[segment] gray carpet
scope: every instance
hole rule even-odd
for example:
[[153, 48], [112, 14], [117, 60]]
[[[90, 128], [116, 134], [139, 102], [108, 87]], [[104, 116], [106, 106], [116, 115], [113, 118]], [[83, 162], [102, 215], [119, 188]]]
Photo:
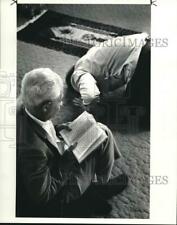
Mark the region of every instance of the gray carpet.
[[[119, 195], [112, 198], [110, 202], [113, 208], [110, 214], [103, 216], [109, 218], [149, 218], [149, 196], [150, 150], [150, 131], [130, 131], [126, 130], [122, 131], [118, 124], [116, 128], [109, 127], [113, 130], [114, 136], [122, 153], [122, 158], [115, 162], [115, 164], [112, 175], [116, 176], [122, 172], [126, 172], [129, 176], [130, 179], [128, 187], [123, 193]], [[73, 56], [65, 53], [61, 51], [56, 51], [52, 50], [42, 47], [20, 41], [17, 41], [17, 66], [18, 64], [17, 73], [18, 80], [17, 83], [17, 93], [19, 93], [22, 78], [25, 73], [35, 68], [42, 67], [49, 67], [57, 73], [61, 75], [64, 80], [65, 76], [68, 69], [77, 61], [78, 57]], [[57, 122], [67, 121], [73, 118], [73, 114], [75, 113], [75, 110], [71, 104], [66, 104], [61, 113], [58, 114], [56, 118]]]

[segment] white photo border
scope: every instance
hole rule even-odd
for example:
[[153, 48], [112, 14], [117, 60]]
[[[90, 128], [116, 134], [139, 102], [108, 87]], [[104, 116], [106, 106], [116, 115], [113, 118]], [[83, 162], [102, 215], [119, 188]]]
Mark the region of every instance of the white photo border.
[[[166, 38], [168, 41], [168, 47], [164, 48], [156, 47], [152, 47], [151, 56], [151, 141], [150, 152], [151, 158], [150, 162], [151, 164], [150, 169], [151, 176], [168, 176], [168, 183], [165, 185], [151, 185], [150, 190], [150, 219], [88, 219], [40, 218], [15, 218], [15, 211], [16, 170], [16, 131], [15, 127], [16, 109], [15, 110], [16, 100], [17, 46], [16, 34], [17, 30], [16, 13], [16, 5], [14, 0], [1, 0], [0, 4], [1, 18], [1, 39], [0, 84], [8, 85], [8, 89], [4, 92], [0, 91], [0, 105], [1, 109], [0, 118], [0, 177], [1, 181], [0, 190], [0, 223], [6, 223], [8, 222], [19, 223], [96, 223], [103, 224], [108, 223], [115, 224], [119, 223], [124, 224], [176, 224], [176, 188], [177, 154], [176, 155], [177, 146], [177, 74], [177, 4], [176, 0], [141, 1], [135, 0], [113, 0], [109, 1], [105, 0], [70, 1], [58, 0], [18, 0], [18, 4], [84, 4], [148, 4], [152, 3], [151, 10], [151, 38]], [[11, 110], [6, 121], [5, 118], [7, 108]]]

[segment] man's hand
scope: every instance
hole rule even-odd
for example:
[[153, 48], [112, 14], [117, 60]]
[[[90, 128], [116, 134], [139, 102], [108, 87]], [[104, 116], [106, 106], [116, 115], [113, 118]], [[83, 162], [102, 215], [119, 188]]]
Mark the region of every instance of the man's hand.
[[74, 150], [76, 148], [77, 144], [77, 142], [74, 143], [74, 144], [69, 147], [66, 151], [70, 152]]
[[70, 123], [69, 121], [68, 123], [64, 123], [60, 125], [56, 125], [55, 128], [58, 134], [59, 131], [60, 133], [60, 131], [65, 129], [65, 130], [69, 131], [73, 130], [69, 127]]
[[66, 150], [65, 151], [61, 159], [61, 169], [66, 173], [70, 172], [74, 170], [78, 164], [77, 160], [74, 155], [72, 151], [74, 150], [77, 145], [77, 142], [72, 145]]
[[74, 98], [73, 103], [74, 105], [85, 111], [86, 110], [86, 106], [83, 104], [83, 100], [80, 98]]
[[73, 102], [75, 106], [79, 107], [82, 111], [85, 111], [90, 112], [92, 107], [96, 106], [95, 105], [95, 103], [98, 103], [96, 102], [98, 101], [94, 100], [90, 103], [92, 104], [86, 105], [83, 104], [83, 100], [80, 98], [74, 98]]

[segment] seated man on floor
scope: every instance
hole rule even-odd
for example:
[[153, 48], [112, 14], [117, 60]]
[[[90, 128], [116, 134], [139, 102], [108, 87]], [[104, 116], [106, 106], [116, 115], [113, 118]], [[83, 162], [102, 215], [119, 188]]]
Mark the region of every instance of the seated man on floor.
[[119, 98], [125, 96], [127, 100], [127, 103], [131, 103], [135, 105], [140, 105], [146, 108], [148, 115], [150, 108], [150, 44], [148, 34], [144, 33], [116, 37], [103, 42], [89, 49], [87, 53], [78, 60], [72, 69], [68, 72], [66, 80], [69, 86], [71, 86], [74, 90], [80, 94], [80, 98], [74, 98], [74, 104], [89, 111], [92, 105], [95, 107], [94, 103], [99, 102], [104, 103], [108, 101], [114, 101]]
[[[112, 169], [113, 169], [114, 160], [120, 157], [120, 153], [113, 136], [110, 130], [103, 124], [98, 125], [106, 132], [107, 136], [106, 140], [80, 164], [76, 160], [72, 151], [76, 147], [77, 143], [69, 147], [56, 135], [63, 129], [70, 129], [68, 125], [54, 126], [51, 120], [59, 110], [62, 103], [63, 91], [63, 82], [59, 75], [47, 68], [39, 68], [31, 71], [25, 74], [22, 81], [20, 98], [22, 103], [18, 105], [17, 110], [17, 177], [16, 216], [56, 217], [65, 216], [80, 217], [84, 216], [83, 208], [94, 211], [96, 213], [108, 213], [111, 208], [106, 199], [121, 192], [127, 186], [128, 180], [126, 175], [122, 174], [117, 177], [110, 179]], [[59, 148], [66, 148], [64, 153], [61, 157]], [[83, 212], [83, 214], [79, 216], [78, 212]]]

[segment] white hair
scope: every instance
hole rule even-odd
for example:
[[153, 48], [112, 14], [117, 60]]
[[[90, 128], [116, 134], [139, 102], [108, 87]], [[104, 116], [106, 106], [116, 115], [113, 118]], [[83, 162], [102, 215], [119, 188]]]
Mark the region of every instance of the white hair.
[[34, 107], [38, 105], [46, 100], [50, 100], [55, 99], [60, 96], [62, 97], [63, 93], [63, 82], [60, 76], [48, 68], [37, 68], [25, 74], [22, 81], [21, 90], [21, 96], [24, 106], [28, 108]]

